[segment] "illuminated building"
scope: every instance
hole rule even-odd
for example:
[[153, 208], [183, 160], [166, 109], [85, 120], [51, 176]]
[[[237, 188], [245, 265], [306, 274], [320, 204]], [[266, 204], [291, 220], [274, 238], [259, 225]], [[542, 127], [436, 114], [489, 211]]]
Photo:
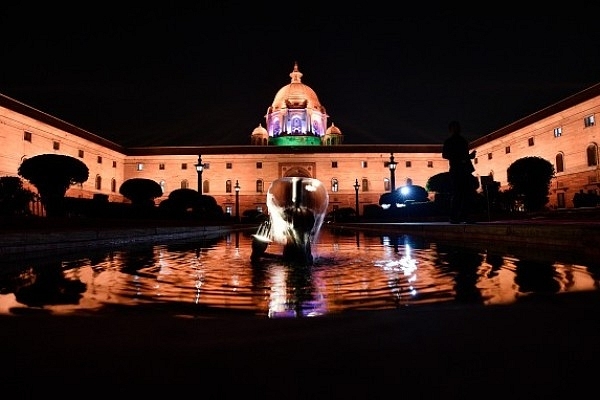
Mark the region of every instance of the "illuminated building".
[[[401, 187], [407, 182], [424, 187], [431, 176], [448, 171], [447, 161], [441, 158], [441, 144], [380, 144], [348, 145], [343, 143], [343, 121], [339, 124], [328, 123], [329, 116], [313, 90], [301, 81], [302, 75], [296, 63], [290, 76], [292, 81], [277, 91], [272, 104], [267, 109], [264, 124], [260, 123], [251, 131], [248, 145], [210, 146], [124, 147], [6, 96], [0, 94], [0, 176], [17, 176], [17, 170], [23, 159], [46, 153], [64, 154], [80, 159], [89, 167], [90, 178], [83, 185], [70, 187], [67, 196], [90, 198], [97, 194], [107, 195], [110, 201], [125, 201], [119, 193], [119, 186], [129, 178], [149, 178], [160, 184], [165, 194], [155, 202], [163, 201], [174, 189], [199, 187], [198, 176], [202, 176], [202, 192], [215, 198], [225, 211], [234, 214], [236, 194], [234, 184], [239, 182], [239, 212], [250, 209], [266, 210], [266, 192], [271, 182], [283, 176], [304, 176], [319, 179], [330, 193], [329, 209], [360, 206], [359, 215], [367, 205], [377, 205], [381, 194], [390, 191], [390, 154], [394, 154], [396, 187]], [[557, 171], [551, 185], [549, 206], [557, 208], [573, 207], [573, 196], [580, 191], [597, 193], [600, 182], [598, 147], [600, 136], [594, 115], [600, 113], [600, 83], [473, 141], [470, 146], [476, 150], [475, 173], [478, 177], [487, 176], [500, 183], [500, 189], [507, 189], [506, 170], [513, 161], [528, 156], [539, 156], [551, 162]], [[201, 175], [195, 169], [200, 155], [204, 165]], [[358, 191], [353, 187], [358, 180]]]

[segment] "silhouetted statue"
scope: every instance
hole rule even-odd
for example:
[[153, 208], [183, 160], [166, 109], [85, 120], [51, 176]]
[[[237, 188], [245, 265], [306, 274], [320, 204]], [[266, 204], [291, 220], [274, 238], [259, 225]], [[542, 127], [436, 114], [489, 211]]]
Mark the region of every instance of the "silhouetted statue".
[[450, 135], [444, 142], [443, 147], [442, 156], [449, 161], [449, 172], [452, 183], [452, 195], [450, 215], [450, 223], [475, 222], [467, 218], [475, 202], [477, 183], [477, 179], [472, 174], [474, 170], [471, 160], [475, 158], [476, 152], [475, 150], [469, 153], [468, 141], [461, 134], [461, 128], [459, 122], [455, 121], [451, 121], [448, 126]]

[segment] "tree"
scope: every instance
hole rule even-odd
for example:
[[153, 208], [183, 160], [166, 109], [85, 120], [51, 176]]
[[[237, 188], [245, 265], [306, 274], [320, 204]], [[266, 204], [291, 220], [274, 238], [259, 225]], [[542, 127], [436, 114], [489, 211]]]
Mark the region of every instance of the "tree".
[[25, 215], [30, 214], [29, 204], [34, 198], [35, 194], [31, 191], [23, 187], [23, 181], [18, 177], [6, 176], [4, 177], [0, 177], [0, 215], [4, 216]]
[[538, 156], [532, 156], [519, 159], [512, 163], [507, 170], [507, 180], [510, 187], [516, 196], [521, 199], [525, 207], [526, 211], [539, 211], [548, 203], [550, 183], [555, 174], [554, 166], [548, 161]]
[[449, 172], [444, 172], [432, 176], [429, 178], [425, 186], [428, 191], [442, 194], [445, 193], [451, 193], [452, 189], [452, 184]]
[[89, 169], [84, 163], [77, 159], [69, 156], [54, 154], [43, 154], [23, 160], [18, 170], [18, 174], [36, 187], [46, 210], [46, 216], [61, 216], [65, 214], [64, 203], [64, 199], [66, 192], [70, 186], [77, 184], [81, 184], [87, 180], [89, 176]]
[[171, 218], [186, 218], [198, 213], [201, 206], [202, 199], [202, 195], [195, 190], [187, 188], [174, 189], [169, 195], [168, 198], [162, 201], [159, 205], [159, 209], [167, 216]]
[[139, 209], [144, 208], [154, 208], [154, 199], [159, 197], [163, 194], [161, 186], [156, 182], [150, 179], [142, 178], [133, 178], [125, 181], [119, 188], [119, 193], [131, 201], [132, 205]]

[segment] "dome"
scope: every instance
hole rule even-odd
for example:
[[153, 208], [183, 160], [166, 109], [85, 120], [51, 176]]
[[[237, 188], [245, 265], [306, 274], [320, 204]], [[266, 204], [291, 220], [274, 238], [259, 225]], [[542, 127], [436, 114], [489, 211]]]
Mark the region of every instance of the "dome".
[[288, 108], [302, 108], [318, 110], [325, 114], [325, 108], [321, 105], [317, 96], [313, 89], [301, 82], [301, 77], [304, 75], [299, 71], [297, 62], [295, 63], [293, 71], [290, 73], [291, 83], [285, 86], [278, 91], [270, 108], [270, 112]]
[[268, 132], [267, 132], [266, 128], [262, 127], [262, 124], [259, 124], [259, 126], [253, 130], [252, 135], [253, 136], [268, 136]]
[[326, 134], [333, 135], [341, 135], [341, 132], [339, 128], [332, 123], [330, 127], [326, 129]]

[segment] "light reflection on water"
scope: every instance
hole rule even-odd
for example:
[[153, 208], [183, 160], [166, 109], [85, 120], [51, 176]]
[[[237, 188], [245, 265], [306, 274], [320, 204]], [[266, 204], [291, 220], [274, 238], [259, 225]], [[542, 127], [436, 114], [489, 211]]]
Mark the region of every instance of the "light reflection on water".
[[91, 254], [0, 265], [0, 314], [12, 314], [22, 312], [47, 312], [52, 314], [162, 311], [185, 316], [248, 315], [273, 318], [318, 316], [343, 312], [391, 309], [423, 304], [444, 303], [493, 305], [514, 303], [524, 296], [599, 289], [600, 272], [597, 266], [579, 264], [556, 255], [549, 259], [513, 255], [489, 250], [427, 241], [406, 235], [395, 236], [356, 232], [335, 233], [324, 228], [313, 246], [315, 261], [313, 266], [284, 264], [280, 257], [282, 249], [271, 244], [261, 262], [251, 263], [251, 234], [234, 232], [212, 240], [184, 240], [158, 244], [135, 245], [127, 248], [98, 251]]

